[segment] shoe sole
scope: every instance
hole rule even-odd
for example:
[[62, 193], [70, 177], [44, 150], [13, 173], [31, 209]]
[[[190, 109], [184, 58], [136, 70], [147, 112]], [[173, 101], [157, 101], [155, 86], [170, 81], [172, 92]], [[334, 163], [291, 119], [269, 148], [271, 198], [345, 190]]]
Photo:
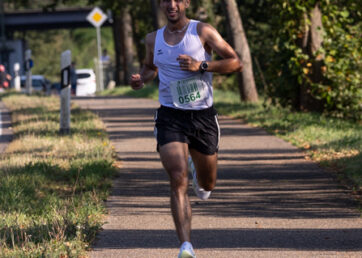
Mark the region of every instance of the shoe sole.
[[194, 256], [190, 253], [184, 250], [178, 257], [179, 258], [196, 258], [196, 256]]

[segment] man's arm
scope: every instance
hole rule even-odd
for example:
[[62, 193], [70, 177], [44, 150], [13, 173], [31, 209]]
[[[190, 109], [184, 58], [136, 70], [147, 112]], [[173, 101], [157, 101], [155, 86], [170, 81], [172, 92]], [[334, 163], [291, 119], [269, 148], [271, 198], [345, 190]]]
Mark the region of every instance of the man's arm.
[[[201, 41], [204, 45], [205, 50], [210, 53], [213, 49], [222, 59], [221, 60], [207, 61], [208, 67], [207, 72], [213, 72], [222, 73], [224, 74], [242, 70], [242, 64], [237, 54], [232, 48], [221, 36], [217, 31], [217, 30], [207, 23], [203, 23], [199, 22], [197, 30]], [[201, 62], [195, 60], [189, 56], [185, 55], [180, 55], [178, 58], [179, 63], [182, 70], [194, 71], [198, 71], [200, 66]]]
[[146, 35], [146, 55], [144, 63], [140, 73], [138, 74], [133, 74], [131, 77], [130, 84], [133, 89], [136, 90], [142, 89], [144, 86], [144, 84], [152, 80], [156, 77], [158, 71], [157, 67], [153, 64], [153, 56], [154, 46], [155, 42], [156, 32], [153, 32]]

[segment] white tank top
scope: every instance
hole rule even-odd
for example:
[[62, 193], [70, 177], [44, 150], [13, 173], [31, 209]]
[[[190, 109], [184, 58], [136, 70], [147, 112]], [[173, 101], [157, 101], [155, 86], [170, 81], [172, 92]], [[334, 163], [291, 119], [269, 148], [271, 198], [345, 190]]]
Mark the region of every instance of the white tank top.
[[213, 102], [212, 73], [208, 72], [203, 73], [186, 71], [181, 70], [177, 57], [182, 54], [188, 55], [198, 61], [210, 61], [211, 57], [204, 48], [197, 32], [197, 25], [199, 21], [194, 20], [190, 20], [190, 23], [182, 40], [177, 45], [170, 45], [164, 41], [164, 33], [165, 27], [158, 30], [155, 41], [154, 56], [154, 63], [158, 68], [159, 82], [159, 101], [161, 105], [174, 108], [191, 110], [199, 110], [208, 108], [212, 106]]

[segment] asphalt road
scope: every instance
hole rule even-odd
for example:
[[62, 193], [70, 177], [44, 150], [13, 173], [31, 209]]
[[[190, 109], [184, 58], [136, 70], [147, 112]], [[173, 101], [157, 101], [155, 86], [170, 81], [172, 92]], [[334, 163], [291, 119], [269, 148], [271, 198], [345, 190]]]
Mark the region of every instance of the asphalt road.
[[[304, 158], [304, 154], [296, 148], [282, 140], [267, 134], [264, 130], [251, 127], [240, 121], [220, 116], [221, 135], [222, 134], [219, 157], [219, 167], [217, 187], [207, 202], [200, 202], [189, 187], [193, 211], [192, 232], [192, 241], [198, 258], [251, 257], [362, 257], [362, 219], [353, 199], [345, 189], [335, 182], [330, 174]], [[117, 150], [120, 168], [119, 176], [114, 182], [113, 190], [106, 203], [109, 211], [109, 215], [103, 229], [98, 235], [90, 257], [177, 257], [179, 245], [170, 212], [168, 179], [160, 164], [153, 132], [153, 114], [159, 103], [148, 99], [114, 98], [97, 97], [72, 100], [82, 107], [96, 112], [104, 121], [111, 141]]]

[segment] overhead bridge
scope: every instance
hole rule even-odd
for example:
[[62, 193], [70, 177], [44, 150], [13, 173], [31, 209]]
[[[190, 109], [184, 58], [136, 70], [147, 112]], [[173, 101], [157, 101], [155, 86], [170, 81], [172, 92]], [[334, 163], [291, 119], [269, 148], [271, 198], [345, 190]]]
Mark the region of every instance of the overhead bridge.
[[[93, 8], [94, 7], [89, 8], [84, 8], [70, 9], [50, 11], [32, 11], [12, 12], [8, 12], [4, 14], [4, 21], [7, 32], [15, 31], [36, 30], [63, 29], [86, 27], [94, 27], [86, 18]], [[111, 26], [108, 20], [101, 26]]]

